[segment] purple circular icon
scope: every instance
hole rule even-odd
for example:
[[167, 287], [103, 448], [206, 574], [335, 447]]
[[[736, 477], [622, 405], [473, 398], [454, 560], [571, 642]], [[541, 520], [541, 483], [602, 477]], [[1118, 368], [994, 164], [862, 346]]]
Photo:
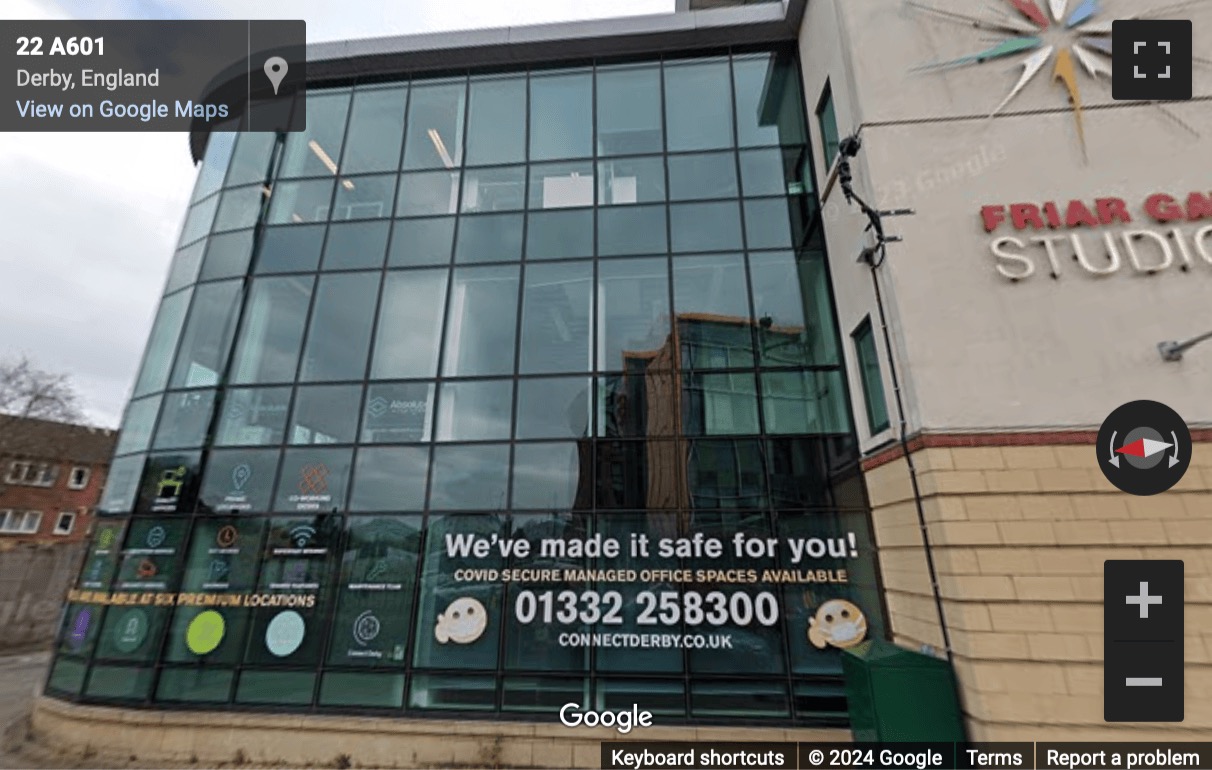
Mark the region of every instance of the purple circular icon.
[[89, 608], [83, 608], [76, 614], [71, 632], [69, 636], [69, 644], [73, 650], [77, 650], [83, 645], [87, 635], [88, 630], [91, 624], [92, 613]]

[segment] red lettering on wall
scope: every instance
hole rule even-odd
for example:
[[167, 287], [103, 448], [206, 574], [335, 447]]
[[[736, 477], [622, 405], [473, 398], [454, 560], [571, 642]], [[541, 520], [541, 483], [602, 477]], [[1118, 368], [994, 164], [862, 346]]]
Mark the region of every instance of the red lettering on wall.
[[1117, 220], [1123, 223], [1132, 223], [1132, 218], [1127, 209], [1126, 202], [1119, 198], [1100, 198], [1095, 201], [1100, 222], [1104, 225], [1108, 225]]
[[1083, 225], [1091, 227], [1098, 227], [1098, 221], [1086, 206], [1080, 201], [1071, 201], [1068, 207], [1066, 218], [1066, 225], [1071, 228]]
[[1212, 217], [1212, 198], [1199, 192], [1195, 192], [1190, 195], [1187, 200], [1187, 217], [1188, 221], [1198, 221], [1205, 218]]
[[1160, 222], [1165, 223], [1183, 218], [1183, 210], [1169, 194], [1159, 193], [1150, 196], [1146, 199], [1144, 207], [1147, 214]]
[[1061, 227], [1062, 224], [1057, 205], [1055, 202], [1050, 201], [1043, 204], [1043, 211], [1047, 219], [1048, 226], [1054, 229]]
[[1019, 230], [1025, 229], [1028, 224], [1032, 225], [1035, 229], [1044, 229], [1045, 226], [1040, 214], [1039, 207], [1033, 204], [1011, 204], [1010, 208], [1012, 225]]
[[999, 225], [1005, 221], [1005, 211], [1003, 206], [986, 205], [982, 207], [981, 214], [987, 234], [993, 232]]

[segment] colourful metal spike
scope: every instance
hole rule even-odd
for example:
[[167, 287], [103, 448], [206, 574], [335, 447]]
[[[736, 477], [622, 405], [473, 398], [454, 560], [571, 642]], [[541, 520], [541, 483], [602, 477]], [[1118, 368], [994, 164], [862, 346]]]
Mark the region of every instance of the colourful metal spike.
[[1043, 11], [1034, 0], [1008, 0], [1009, 3], [1023, 15], [1042, 29], [1047, 29], [1051, 23]]
[[992, 18], [982, 18], [957, 12], [947, 9], [939, 8], [917, 0], [905, 0], [906, 5], [932, 14], [944, 19], [978, 29], [1031, 35], [1038, 31], [1036, 26], [1031, 24], [1016, 17]]
[[989, 117], [993, 117], [1015, 98], [1030, 81], [1040, 71], [1050, 58], [1054, 50], [1054, 46], [1049, 46], [1036, 52], [1021, 62], [1020, 66], [1024, 67], [1024, 71], [1016, 85], [1005, 98], [993, 111]]
[[1066, 27], [1070, 29], [1088, 20], [1098, 13], [1101, 9], [1099, 0], [1085, 0], [1075, 9], [1066, 22]]
[[1082, 45], [1076, 44], [1073, 47], [1073, 52], [1077, 57], [1082, 66], [1092, 78], [1097, 79], [1100, 74], [1110, 78], [1112, 77], [1112, 68], [1106, 61], [1093, 52], [1085, 49]]
[[1087, 47], [1094, 49], [1109, 56], [1113, 54], [1113, 49], [1112, 40], [1108, 38], [1092, 37], [1083, 37], [1080, 42]]
[[1059, 22], [1064, 18], [1067, 7], [1068, 0], [1050, 0], [1050, 7], [1054, 21]]
[[1076, 70], [1071, 53], [1068, 49], [1062, 49], [1058, 52], [1053, 74], [1053, 81], [1059, 80], [1063, 82], [1069, 93], [1075, 118], [1079, 140], [1084, 152], [1086, 147], [1084, 132], [1083, 111]]
[[912, 71], [921, 71], [942, 69], [982, 63], [994, 59], [1012, 55], [1025, 51], [1039, 48], [1044, 43], [1040, 37], [1020, 37], [1007, 40], [994, 47], [978, 53], [947, 61], [933, 63], [917, 67]]

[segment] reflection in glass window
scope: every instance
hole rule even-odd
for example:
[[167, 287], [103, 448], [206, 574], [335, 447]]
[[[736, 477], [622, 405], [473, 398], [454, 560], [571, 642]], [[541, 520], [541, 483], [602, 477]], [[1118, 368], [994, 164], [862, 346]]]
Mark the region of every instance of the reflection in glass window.
[[442, 217], [440, 218], [412, 219], [398, 220], [394, 223], [388, 259], [389, 267], [449, 264], [451, 260], [455, 226], [455, 217]]
[[519, 214], [480, 214], [480, 215], [460, 217], [454, 262], [462, 263], [517, 261], [521, 260], [523, 233], [523, 216]]
[[389, 226], [389, 222], [362, 222], [336, 224], [330, 225], [324, 251], [323, 270], [340, 270], [366, 268], [378, 268], [382, 266], [387, 245]]
[[683, 416], [683, 431], [685, 435], [742, 435], [759, 433], [757, 398], [754, 376], [752, 372], [740, 372], [715, 374], [695, 372], [684, 375], [682, 404]]
[[114, 454], [118, 456], [135, 452], [145, 451], [149, 446], [153, 429], [161, 401], [160, 395], [131, 401], [126, 410]]
[[208, 135], [205, 155], [199, 171], [191, 201], [196, 202], [210, 195], [219, 189], [227, 172], [229, 163], [233, 153], [238, 133], [227, 131], [213, 131]]
[[334, 185], [331, 179], [314, 180], [293, 182], [277, 182], [273, 188], [269, 211], [266, 221], [270, 224], [295, 224], [326, 221], [329, 217], [330, 208]]
[[862, 383], [869, 430], [872, 436], [890, 428], [882, 373], [871, 320], [868, 316], [852, 334]]
[[792, 56], [769, 53], [735, 58], [733, 62], [737, 113], [738, 144], [742, 146], [802, 144], [805, 140], [804, 120], [804, 103], [800, 93], [798, 68]]
[[456, 213], [459, 189], [460, 175], [459, 171], [435, 171], [404, 174], [400, 176], [396, 215], [400, 217], [451, 214]]
[[587, 436], [592, 415], [592, 394], [590, 381], [582, 377], [562, 378], [527, 378], [518, 380], [517, 413], [515, 427], [516, 437], [520, 439], [541, 438], [583, 438]]
[[665, 206], [614, 206], [598, 209], [598, 251], [601, 256], [633, 255], [663, 253], [668, 250], [666, 212]]
[[295, 512], [339, 510], [344, 505], [352, 461], [352, 450], [311, 447], [285, 450], [276, 495], [275, 510]]
[[516, 445], [514, 458], [512, 507], [516, 509], [548, 509], [552, 510], [587, 509], [592, 505], [592, 457], [588, 444], [563, 442], [559, 443], [530, 443]]
[[531, 260], [557, 259], [573, 257], [588, 257], [594, 254], [594, 212], [589, 209], [567, 211], [535, 211], [528, 215], [526, 234], [526, 259]]
[[432, 430], [434, 387], [433, 383], [376, 383], [370, 385], [362, 420], [361, 443], [397, 443], [423, 441], [429, 440]]
[[733, 145], [733, 123], [729, 66], [726, 58], [680, 62], [667, 62], [664, 70], [668, 148], [670, 152], [729, 147]]
[[593, 206], [594, 200], [594, 167], [591, 161], [571, 162], [530, 165], [530, 179], [529, 208], [534, 209], [542, 209]]
[[629, 362], [630, 371], [622, 374], [600, 377], [596, 404], [598, 409], [596, 435], [608, 437], [626, 437], [673, 436], [680, 432], [679, 415], [676, 405], [679, 385], [676, 373], [670, 368], [675, 362], [667, 355], [661, 358], [635, 359]]
[[514, 211], [525, 208], [526, 170], [524, 166], [512, 166], [481, 169], [469, 169], [464, 172], [464, 179], [461, 208], [462, 212]]
[[598, 205], [619, 205], [639, 203], [662, 202], [666, 199], [665, 162], [663, 157], [643, 157], [639, 158], [620, 158], [598, 162]]
[[271, 388], [230, 388], [224, 394], [222, 413], [215, 439], [215, 445], [271, 445], [283, 443], [285, 426], [291, 393], [290, 387]]
[[98, 505], [98, 511], [102, 513], [125, 513], [131, 511], [135, 502], [147, 455], [138, 454], [116, 459], [110, 465], [101, 501]]
[[518, 267], [493, 267], [457, 268], [452, 275], [449, 317], [446, 329], [443, 374], [447, 376], [463, 376], [509, 374], [513, 372], [519, 273]]
[[620, 371], [632, 368], [631, 361], [663, 358], [669, 364], [664, 368], [673, 368], [672, 351], [664, 350], [669, 344], [670, 327], [667, 258], [650, 258], [603, 262], [599, 265], [598, 288], [598, 369], [606, 371]]
[[767, 505], [765, 464], [760, 441], [747, 440], [696, 440], [690, 443], [687, 483], [694, 508], [706, 509], [759, 508]]
[[271, 227], [263, 230], [255, 266], [255, 273], [281, 273], [314, 271], [319, 263], [325, 228], [321, 225], [310, 225], [302, 227]]
[[237, 280], [200, 285], [194, 292], [194, 299], [183, 334], [171, 382], [171, 387], [193, 387], [212, 386], [218, 384], [221, 372], [225, 364], [235, 329], [239, 302], [241, 298], [241, 282]]
[[397, 179], [396, 174], [375, 176], [362, 176], [342, 179], [336, 188], [336, 195], [333, 207], [332, 220], [337, 221], [387, 218], [391, 216]]
[[831, 87], [831, 83], [827, 82], [817, 107], [816, 114], [821, 137], [826, 172], [831, 169], [839, 151], [840, 137]]
[[593, 156], [593, 75], [587, 71], [573, 74], [535, 76], [531, 78], [530, 159], [535, 160], [586, 157]]
[[678, 155], [668, 156], [669, 182], [669, 196], [671, 200], [692, 200], [737, 197], [736, 162], [733, 153], [708, 153], [704, 154]]
[[266, 183], [277, 135], [271, 132], [240, 132], [236, 141], [236, 146], [225, 183], [226, 186], [235, 186], [254, 183]]
[[306, 130], [301, 132], [288, 132], [278, 174], [279, 178], [330, 176], [338, 174], [337, 160], [341, 155], [350, 99], [349, 91], [329, 92], [312, 91], [307, 97], [306, 113]]
[[357, 427], [357, 417], [361, 404], [362, 386], [333, 385], [299, 387], [296, 394], [293, 415], [290, 423], [289, 444], [315, 444], [354, 443]]
[[798, 148], [745, 150], [739, 154], [743, 190], [745, 196], [755, 196], [801, 194], [805, 191], [804, 181], [799, 173], [802, 166], [803, 147]]
[[673, 261], [674, 303], [679, 325], [680, 355], [683, 367], [691, 369], [751, 368], [754, 364], [752, 333], [743, 259], [740, 254], [677, 258]]
[[717, 251], [742, 248], [742, 239], [739, 207], [735, 201], [670, 205], [670, 221], [672, 248], [674, 252]]
[[203, 252], [207, 245], [207, 241], [198, 241], [192, 245], [178, 251], [173, 259], [163, 293], [167, 295], [183, 287], [194, 283], [197, 277]]
[[220, 232], [250, 228], [254, 226], [258, 220], [265, 197], [265, 188], [260, 185], [228, 189], [224, 192], [214, 221], [213, 232]]
[[472, 78], [469, 96], [466, 159], [467, 165], [488, 165], [523, 161], [525, 156], [526, 112], [527, 86], [525, 77], [515, 78]]
[[688, 508], [688, 501], [682, 471], [686, 464], [684, 450], [673, 440], [649, 440], [642, 441], [599, 441], [596, 446], [595, 466], [596, 504], [598, 509], [629, 510]]
[[795, 223], [802, 217], [794, 216], [797, 206], [796, 199], [779, 198], [744, 200], [744, 215], [749, 247], [755, 249], [788, 248], [798, 241], [796, 231], [803, 231]]
[[356, 463], [350, 507], [350, 511], [385, 511], [424, 510], [429, 457], [429, 447], [385, 447], [381, 448], [363, 448], [359, 450]]
[[208, 199], [191, 207], [186, 216], [178, 246], [182, 246], [195, 242], [209, 233], [216, 213], [218, 202], [218, 196], [213, 196]]
[[438, 349], [446, 300], [447, 274], [445, 270], [388, 271], [383, 290], [371, 374], [372, 379], [386, 379], [416, 377], [434, 377], [437, 373]]
[[207, 242], [206, 253], [201, 269], [200, 280], [209, 280], [242, 276], [248, 271], [253, 243], [253, 230], [248, 230], [240, 232], [228, 233], [211, 237]]
[[294, 381], [306, 316], [310, 302], [314, 279], [310, 276], [275, 278], [258, 278], [253, 281], [239, 340], [234, 357], [231, 381], [235, 383], [265, 383]]
[[593, 315], [593, 266], [589, 261], [529, 266], [526, 272], [522, 315], [520, 373], [555, 373], [592, 370], [592, 350], [590, 345]]
[[[828, 279], [823, 256], [818, 253], [806, 253], [798, 260], [792, 251], [749, 254], [755, 315], [758, 319], [759, 356], [762, 366], [801, 365], [805, 364], [826, 365], [838, 363], [837, 344]], [[805, 321], [805, 308], [809, 319]]]
[[259, 513], [269, 510], [272, 490], [278, 467], [279, 453], [278, 449], [240, 449], [236, 450], [216, 450], [210, 453], [199, 496], [200, 508], [203, 512]]
[[466, 382], [450, 382], [443, 384], [439, 392], [439, 410], [437, 432], [437, 441], [484, 440], [509, 439], [513, 396], [513, 380], [486, 380]]
[[466, 83], [461, 79], [454, 82], [420, 85], [412, 88], [408, 113], [403, 164], [404, 169], [451, 168], [462, 165], [463, 132], [465, 109]]
[[650, 64], [637, 66], [603, 67], [597, 69], [597, 139], [599, 156], [662, 152], [663, 148], [661, 89], [659, 65]]
[[161, 303], [150, 333], [139, 375], [133, 391], [135, 397], [164, 389], [169, 375], [184, 319], [194, 290], [186, 290], [165, 298]]
[[434, 448], [430, 503], [430, 508], [437, 510], [506, 510], [507, 499], [509, 446], [505, 445], [443, 445]]
[[380, 272], [324, 275], [320, 277], [307, 341], [300, 371], [300, 381], [317, 381], [362, 379], [365, 375], [367, 354], [374, 315], [374, 298], [378, 292]]
[[346, 174], [394, 170], [399, 167], [407, 94], [407, 88], [392, 88], [360, 91], [354, 93], [344, 154], [341, 163], [341, 171]]
[[166, 393], [161, 417], [153, 445], [157, 449], [191, 448], [202, 446], [208, 430], [215, 394], [213, 390]]
[[[833, 480], [836, 476], [840, 457], [853, 453], [853, 438], [839, 434], [824, 438], [780, 438], [767, 440], [771, 486], [772, 505], [781, 509], [839, 507]], [[780, 519], [785, 521], [796, 517], [784, 515]], [[860, 510], [863, 505], [860, 491]], [[821, 514], [813, 513], [813, 519]]]

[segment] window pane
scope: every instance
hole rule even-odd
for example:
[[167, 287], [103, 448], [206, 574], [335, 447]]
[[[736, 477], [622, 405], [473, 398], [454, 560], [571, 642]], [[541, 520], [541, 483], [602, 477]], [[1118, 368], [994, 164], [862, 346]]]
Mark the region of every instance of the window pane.
[[398, 220], [394, 223], [388, 260], [388, 265], [392, 267], [439, 264], [450, 264], [451, 258], [455, 226], [455, 217]]
[[610, 256], [665, 253], [668, 248], [666, 229], [666, 210], [664, 206], [606, 207], [598, 210], [598, 247], [600, 256]]
[[220, 232], [250, 228], [255, 225], [260, 214], [262, 205], [265, 199], [264, 189], [260, 184], [251, 186], [229, 189], [223, 193], [213, 227], [213, 232]]
[[661, 152], [663, 143], [660, 71], [658, 66], [645, 65], [636, 67], [600, 68], [597, 73], [598, 155], [618, 155]]
[[515, 261], [521, 260], [523, 229], [523, 214], [483, 214], [460, 217], [454, 261], [461, 263]]
[[587, 209], [582, 210], [532, 212], [528, 217], [526, 235], [526, 259], [531, 260], [556, 259], [572, 257], [592, 256], [594, 249], [594, 211]]
[[158, 395], [147, 398], [131, 401], [126, 411], [116, 447], [114, 451], [115, 455], [122, 455], [146, 450], [149, 446], [154, 423], [158, 413], [161, 399]]
[[522, 320], [520, 373], [553, 373], [587, 371], [592, 370], [592, 353], [590, 345], [593, 315], [593, 265], [589, 262], [530, 265], [526, 270]]
[[[229, 700], [234, 679], [234, 671], [196, 668], [166, 668], [161, 674], [156, 690], [156, 700], [166, 702], [188, 702], [225, 703]], [[189, 613], [195, 617], [202, 612], [195, 610]]]
[[390, 223], [386, 222], [339, 223], [330, 226], [324, 251], [323, 270], [338, 270], [382, 267], [385, 256]]
[[518, 267], [498, 267], [456, 268], [452, 278], [449, 316], [445, 337], [445, 353], [443, 373], [448, 376], [464, 376], [509, 374], [513, 372], [519, 273]]
[[316, 270], [319, 263], [324, 234], [324, 225], [300, 227], [275, 227], [267, 228], [263, 231], [260, 245], [255, 264], [255, 273], [309, 272]]
[[226, 391], [223, 401], [223, 407], [215, 442], [216, 446], [233, 445], [274, 445], [283, 443], [286, 419], [291, 393], [290, 387], [271, 388], [233, 388]]
[[187, 290], [165, 298], [160, 303], [160, 309], [156, 314], [156, 320], [147, 339], [147, 347], [143, 355], [143, 365], [139, 370], [139, 379], [135, 383], [135, 389], [133, 395], [138, 396], [164, 389], [164, 385], [168, 380], [169, 370], [173, 363], [173, 353], [177, 348], [177, 343], [181, 335], [181, 327], [185, 320], [185, 312], [193, 295], [193, 290]]
[[684, 375], [682, 400], [683, 430], [686, 435], [738, 435], [759, 433], [757, 397], [753, 373], [738, 373], [714, 374], [695, 372]]
[[194, 244], [178, 251], [174, 257], [164, 289], [164, 294], [169, 294], [196, 281], [203, 252], [207, 245], [207, 241], [199, 241]]
[[667, 258], [605, 261], [599, 264], [598, 307], [598, 370], [619, 371], [630, 369], [633, 359], [659, 356], [661, 348], [669, 343], [670, 329]]
[[[217, 450], [210, 453], [199, 496], [201, 510], [205, 512], [257, 513], [269, 510], [272, 489], [278, 468], [279, 453], [278, 449], [254, 449], [250, 450]], [[249, 550], [259, 548], [259, 543], [247, 543]]]
[[353, 97], [349, 127], [341, 169], [346, 174], [363, 172], [395, 170], [399, 167], [407, 93], [407, 88], [392, 88], [383, 90], [359, 91]]
[[[506, 505], [506, 493], [508, 481], [509, 447], [505, 445], [466, 445], [462, 446], [438, 446], [434, 449], [432, 486], [430, 496], [430, 508], [437, 510], [504, 510]], [[431, 531], [431, 537], [437, 534]]]
[[804, 104], [800, 94], [798, 69], [792, 57], [778, 54], [758, 54], [750, 56], [734, 58], [733, 65], [737, 109], [738, 143], [742, 146], [785, 144], [802, 144], [805, 140], [803, 120]]
[[793, 230], [798, 229], [793, 224], [793, 213], [797, 204], [796, 199], [782, 198], [746, 200], [743, 202], [747, 239], [751, 249], [783, 248], [791, 247], [796, 240]]
[[213, 236], [209, 240], [201, 270], [200, 280], [209, 280], [241, 276], [247, 273], [250, 262], [253, 243], [253, 230], [242, 231]]
[[313, 511], [328, 511], [343, 508], [352, 462], [352, 449], [326, 449], [309, 447], [285, 450], [276, 496], [275, 510], [296, 512]]
[[601, 377], [598, 382], [596, 435], [607, 437], [628, 437], [673, 436], [680, 432], [676, 407], [677, 390], [680, 385], [673, 368], [676, 363], [670, 350], [664, 350], [663, 355], [644, 358], [637, 357], [627, 362], [629, 369], [626, 373]]
[[337, 185], [332, 217], [333, 221], [387, 218], [391, 216], [397, 180], [397, 175], [363, 176], [351, 178], [345, 178]]
[[460, 173], [456, 171], [435, 171], [429, 172], [404, 174], [400, 176], [396, 216], [402, 216], [452, 214], [456, 212], [459, 187]]
[[196, 451], [181, 451], [149, 455], [140, 480], [135, 505], [135, 513], [174, 513], [191, 511], [196, 501], [201, 453]]
[[276, 278], [258, 278], [253, 281], [244, 321], [234, 357], [231, 381], [235, 383], [256, 383], [289, 382], [295, 379], [300, 346], [314, 281], [311, 276]]
[[761, 444], [756, 440], [711, 440], [699, 439], [690, 443], [687, 481], [694, 508], [714, 509], [754, 508], [767, 506], [765, 462]]
[[496, 440], [509, 438], [513, 398], [513, 380], [491, 380], [467, 382], [449, 382], [442, 385], [439, 392], [439, 410], [437, 432], [437, 441]]
[[592, 407], [591, 381], [582, 377], [565, 378], [530, 378], [518, 380], [517, 413], [515, 427], [516, 437], [520, 439], [539, 438], [583, 438], [588, 436]]
[[854, 332], [853, 336], [859, 367], [859, 372], [862, 382], [869, 429], [873, 435], [887, 429], [889, 425], [887, 405], [879, 359], [872, 325], [869, 318]]
[[572, 162], [532, 165], [530, 171], [529, 208], [534, 209], [543, 209], [592, 206], [594, 202], [594, 164], [590, 161]]
[[739, 207], [735, 201], [725, 202], [671, 205], [670, 210], [670, 221], [673, 252], [714, 251], [742, 248], [742, 243]]
[[641, 158], [623, 158], [598, 162], [598, 205], [614, 205], [655, 202], [662, 202], [666, 199], [665, 168], [665, 160], [661, 157], [645, 157]]
[[153, 445], [157, 449], [194, 448], [203, 445], [209, 425], [215, 394], [212, 390], [166, 394], [161, 417]]
[[[755, 314], [759, 321], [758, 328], [760, 362], [764, 366], [805, 365], [826, 365], [838, 363], [837, 344], [829, 286], [823, 255], [816, 253], [806, 253], [799, 259], [790, 251], [749, 254]], [[809, 320], [805, 321], [805, 308]]]
[[468, 112], [466, 163], [470, 165], [485, 165], [523, 161], [525, 157], [526, 109], [526, 78], [471, 79]]
[[[266, 671], [246, 670], [241, 673], [236, 694], [236, 702], [243, 703], [298, 705], [308, 705], [312, 702], [316, 673], [292, 671]], [[282, 614], [295, 611], [286, 609]], [[256, 636], [264, 636], [263, 632]]]
[[333, 190], [333, 181], [329, 179], [295, 182], [279, 182], [274, 185], [267, 220], [267, 224], [295, 224], [311, 222], [322, 222], [328, 220]]
[[424, 510], [429, 458], [429, 447], [395, 447], [390, 448], [363, 448], [358, 451], [350, 510], [355, 511], [383, 511]]
[[596, 504], [599, 509], [623, 510], [678, 509], [688, 507], [682, 469], [686, 465], [685, 450], [674, 441], [648, 439], [641, 441], [599, 441], [596, 446]]
[[830, 84], [827, 83], [817, 110], [817, 117], [823, 148], [823, 153], [827, 170], [831, 168], [839, 151], [839, 132]]
[[587, 509], [592, 505], [592, 461], [588, 444], [579, 444], [571, 442], [520, 444], [515, 447], [512, 508], [554, 510]]
[[214, 196], [196, 205], [189, 209], [184, 222], [178, 246], [183, 246], [198, 240], [209, 233], [217, 210], [219, 196]]
[[671, 200], [690, 200], [737, 197], [736, 162], [733, 153], [717, 153], [668, 156], [669, 178], [669, 196]]
[[684, 63], [665, 63], [666, 122], [669, 151], [677, 151], [729, 147], [733, 145], [733, 128], [729, 64], [726, 59], [713, 59]]
[[750, 368], [754, 366], [752, 334], [743, 260], [739, 254], [679, 258], [674, 260], [674, 304], [679, 324], [682, 366], [691, 369]]
[[238, 136], [228, 175], [224, 183], [227, 186], [235, 186], [257, 182], [266, 184], [270, 161], [275, 145], [277, 136], [270, 132], [240, 132]]
[[242, 288], [240, 280], [200, 285], [194, 293], [194, 301], [191, 307], [171, 381], [172, 387], [195, 387], [216, 385], [225, 366], [235, 326]]
[[740, 153], [740, 165], [744, 196], [785, 195], [795, 195], [805, 193], [806, 187], [799, 171], [803, 168], [803, 157], [804, 148], [746, 150]]
[[584, 157], [592, 155], [593, 84], [591, 72], [560, 75], [531, 77], [531, 131], [530, 156], [532, 160]]
[[313, 91], [307, 95], [307, 126], [304, 132], [288, 132], [278, 174], [280, 179], [295, 177], [334, 175], [338, 172], [336, 160], [340, 159], [350, 99], [350, 92], [326, 93]]
[[357, 427], [357, 416], [361, 406], [362, 386], [335, 385], [331, 386], [298, 387], [296, 395], [293, 414], [290, 425], [290, 444], [301, 444], [354, 443]]
[[420, 270], [416, 271], [394, 271], [387, 274], [383, 291], [371, 375], [375, 379], [415, 377], [432, 377], [436, 375], [443, 314], [446, 303], [447, 274], [445, 270]]
[[98, 510], [105, 513], [125, 513], [131, 511], [136, 498], [146, 458], [142, 453], [116, 459], [111, 464], [104, 488], [103, 496], [98, 506]]
[[461, 208], [461, 212], [515, 211], [525, 208], [525, 193], [526, 175], [524, 166], [511, 166], [485, 169], [469, 169], [464, 172], [464, 181]]
[[846, 406], [846, 394], [841, 373], [838, 370], [762, 373], [763, 409], [767, 434], [836, 434], [849, 432], [850, 427]]
[[301, 381], [347, 380], [364, 379], [366, 369], [366, 361], [380, 280], [380, 272], [325, 275], [320, 278], [300, 375]]
[[466, 85], [464, 79], [451, 83], [417, 86], [412, 88], [408, 113], [403, 165], [405, 169], [456, 167], [462, 164], [463, 130], [465, 115]]
[[207, 197], [218, 190], [222, 184], [233, 152], [238, 133], [225, 131], [210, 132], [204, 157], [190, 202], [195, 202]]
[[434, 388], [433, 383], [382, 383], [370, 385], [363, 416], [361, 439], [362, 443], [397, 443], [429, 440], [432, 427]]

